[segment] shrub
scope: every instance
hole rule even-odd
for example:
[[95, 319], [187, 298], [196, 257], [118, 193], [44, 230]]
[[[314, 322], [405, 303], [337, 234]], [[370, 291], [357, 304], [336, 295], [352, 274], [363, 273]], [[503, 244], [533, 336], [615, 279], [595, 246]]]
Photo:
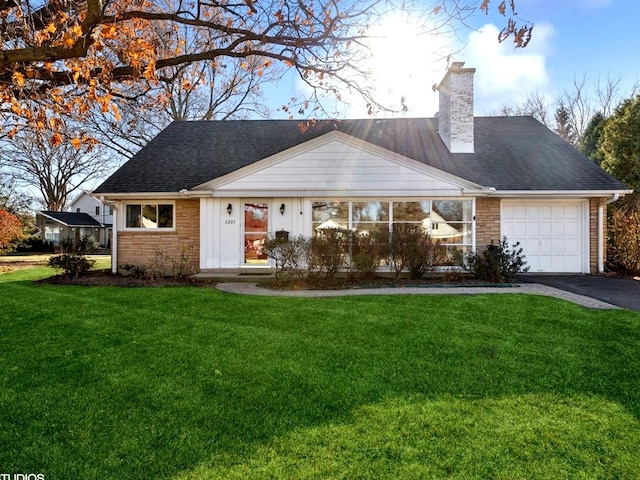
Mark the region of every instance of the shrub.
[[52, 241], [44, 240], [42, 238], [34, 236], [30, 236], [17, 247], [16, 251], [22, 253], [26, 252], [45, 253], [51, 253], [55, 251], [54, 246]]
[[172, 256], [157, 248], [154, 251], [154, 257], [149, 265], [141, 267], [144, 271], [144, 277], [150, 279], [158, 279], [168, 277], [175, 279], [181, 279], [196, 272], [189, 255], [189, 247], [182, 244], [179, 256]]
[[610, 211], [608, 232], [609, 234], [608, 263], [611, 268], [622, 273], [635, 274], [640, 273], [640, 197], [626, 201]]
[[436, 268], [442, 263], [440, 247], [423, 228], [421, 224], [401, 223], [393, 224], [393, 230], [391, 234], [389, 249], [391, 265], [397, 280], [403, 271], [408, 270], [412, 279], [418, 279]]
[[387, 228], [374, 229], [367, 234], [357, 234], [352, 236], [351, 253], [351, 269], [366, 278], [372, 278], [383, 260], [387, 259], [389, 254], [389, 233]]
[[132, 264], [126, 264], [119, 267], [129, 275], [135, 278], [145, 278], [147, 274], [146, 272], [146, 268], [143, 266]]
[[503, 237], [502, 241], [497, 245], [492, 241], [481, 254], [471, 253], [466, 257], [465, 268], [472, 272], [478, 278], [491, 282], [498, 283], [509, 282], [513, 280], [518, 273], [527, 272], [530, 267], [525, 267], [526, 263], [522, 248], [518, 248], [520, 244], [517, 241], [510, 249], [506, 237]]
[[351, 235], [349, 230], [338, 228], [333, 229], [324, 229], [319, 231], [317, 235], [311, 238], [311, 252], [309, 266], [309, 273], [315, 275], [319, 276], [326, 280], [333, 278], [341, 268], [347, 265], [350, 240]]
[[64, 275], [77, 277], [87, 273], [94, 265], [96, 261], [88, 259], [85, 255], [97, 249], [98, 244], [94, 237], [83, 237], [85, 238], [69, 239], [63, 240], [59, 247], [60, 253], [51, 257], [48, 262], [48, 265], [62, 270]]
[[271, 258], [275, 261], [276, 273], [276, 282], [285, 279], [296, 277], [300, 279], [304, 279], [306, 275], [311, 255], [311, 242], [309, 238], [303, 236], [299, 236], [290, 240], [286, 240], [277, 238], [271, 238], [266, 241], [264, 245], [264, 250], [267, 256]]
[[62, 253], [49, 258], [48, 265], [62, 270], [64, 275], [77, 277], [85, 274], [92, 268], [95, 263], [94, 260], [87, 259], [84, 255], [80, 255], [75, 253]]

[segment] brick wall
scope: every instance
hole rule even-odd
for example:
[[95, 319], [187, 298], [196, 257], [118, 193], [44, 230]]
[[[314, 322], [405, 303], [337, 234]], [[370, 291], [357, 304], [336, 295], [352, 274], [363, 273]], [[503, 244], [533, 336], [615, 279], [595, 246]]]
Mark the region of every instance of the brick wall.
[[471, 68], [462, 68], [464, 62], [452, 64], [439, 86], [439, 131], [443, 140], [451, 152], [470, 153], [474, 151], [473, 81], [475, 69]]
[[501, 239], [500, 216], [500, 199], [496, 198], [488, 198], [480, 197], [476, 199], [476, 247], [479, 252], [484, 250], [486, 246], [490, 244], [492, 240], [497, 244]]
[[156, 273], [161, 272], [167, 275], [177, 274], [179, 269], [184, 274], [191, 274], [197, 272], [199, 268], [200, 206], [199, 200], [176, 200], [175, 205], [176, 231], [165, 232], [152, 230], [141, 232], [118, 231], [118, 269], [127, 264], [145, 267], [149, 273]]

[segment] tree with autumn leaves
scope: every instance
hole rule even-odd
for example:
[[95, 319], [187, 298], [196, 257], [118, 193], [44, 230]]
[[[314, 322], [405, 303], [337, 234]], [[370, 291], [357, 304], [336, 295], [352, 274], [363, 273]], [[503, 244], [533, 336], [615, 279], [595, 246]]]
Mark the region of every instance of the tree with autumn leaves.
[[22, 223], [19, 218], [3, 209], [0, 209], [0, 253], [3, 253], [11, 249], [24, 238], [23, 227]]
[[[65, 140], [60, 132], [68, 118], [83, 119], [97, 104], [103, 113], [120, 116], [112, 99], [129, 95], [132, 85], [144, 83], [153, 84], [170, 81], [176, 67], [207, 61], [216, 68], [227, 59], [245, 59], [245, 67], [257, 72], [268, 70], [276, 62], [294, 69], [317, 92], [327, 92], [338, 95], [342, 88], [356, 89], [369, 103], [376, 103], [362, 63], [367, 54], [364, 43], [368, 29], [386, 13], [400, 7], [391, 1], [367, 0], [232, 1], [174, 0], [0, 0], [0, 92], [4, 112], [13, 118], [8, 131], [13, 136], [26, 124], [51, 132], [50, 140], [55, 144]], [[428, 7], [417, 1], [401, 3], [403, 7], [420, 11], [426, 21], [434, 18], [437, 25], [464, 18], [478, 9], [489, 12], [489, 1], [468, 1], [438, 0]], [[509, 20], [499, 40], [513, 37], [517, 46], [525, 46], [530, 37], [532, 25], [519, 26], [514, 22], [515, 5], [512, 1], [499, 3], [497, 9]], [[70, 139], [77, 144], [82, 138], [74, 137]]]
[[[119, 153], [129, 157], [170, 120], [188, 118], [183, 99], [194, 99], [196, 89], [205, 103], [200, 118], [234, 118], [259, 112], [259, 84], [281, 74], [281, 69], [293, 69], [310, 88], [310, 98], [296, 99], [282, 109], [315, 115], [319, 97], [330, 94], [339, 100], [342, 91], [358, 92], [373, 110], [380, 109], [365, 64], [369, 31], [388, 14], [400, 9], [424, 21], [424, 31], [456, 30], [473, 14], [494, 11], [505, 17], [505, 26], [497, 41], [513, 40], [516, 47], [525, 47], [531, 38], [532, 24], [517, 25], [514, 0], [491, 3], [487, 0], [294, 0], [0, 0], [0, 109], [2, 113], [0, 136], [10, 140], [9, 156], [5, 156], [14, 178], [39, 190], [47, 208], [63, 208], [70, 188], [87, 178], [86, 173], [96, 168], [95, 142], [102, 141]], [[78, 168], [69, 172], [60, 166]], [[38, 155], [38, 150], [52, 155]]]

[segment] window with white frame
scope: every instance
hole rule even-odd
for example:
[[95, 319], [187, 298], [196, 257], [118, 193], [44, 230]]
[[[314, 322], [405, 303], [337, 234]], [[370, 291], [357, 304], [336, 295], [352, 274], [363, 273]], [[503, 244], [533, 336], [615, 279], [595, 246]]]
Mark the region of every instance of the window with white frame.
[[473, 200], [459, 200], [424, 199], [412, 201], [312, 201], [312, 220], [313, 236], [325, 228], [341, 228], [365, 234], [376, 230], [385, 229], [391, 232], [394, 224], [409, 223], [420, 225], [440, 246], [444, 251], [447, 265], [458, 265], [465, 254], [471, 253], [473, 237]]
[[125, 228], [132, 229], [170, 229], [174, 228], [174, 205], [166, 203], [164, 204], [147, 203], [143, 204], [126, 204]]

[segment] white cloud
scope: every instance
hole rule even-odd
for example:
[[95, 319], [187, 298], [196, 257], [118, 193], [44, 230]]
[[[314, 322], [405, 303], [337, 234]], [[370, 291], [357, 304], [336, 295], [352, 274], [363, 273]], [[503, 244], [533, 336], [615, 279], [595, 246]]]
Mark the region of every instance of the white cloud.
[[[550, 24], [536, 24], [532, 41], [525, 49], [515, 49], [510, 41], [501, 44], [497, 41], [499, 29], [491, 23], [469, 34], [465, 48], [452, 44], [452, 39], [442, 36], [415, 35], [417, 30], [400, 18], [387, 21], [383, 29], [373, 33], [382, 37], [372, 41], [372, 55], [369, 67], [375, 76], [376, 98], [381, 104], [399, 108], [401, 96], [405, 98], [408, 108], [407, 117], [433, 117], [438, 110], [438, 94], [433, 92], [432, 85], [439, 82], [446, 72], [448, 52], [460, 50], [450, 57], [449, 61], [464, 61], [466, 67], [476, 68], [475, 81], [475, 115], [485, 115], [493, 113], [504, 107], [525, 102], [528, 95], [537, 91], [552, 97], [546, 58], [551, 50], [551, 41], [554, 31]], [[338, 115], [353, 118], [367, 117], [367, 109], [360, 97], [355, 93], [343, 92], [342, 97], [346, 104], [337, 107]], [[299, 94], [309, 88], [298, 80], [297, 90]]]
[[495, 25], [489, 24], [469, 35], [468, 44], [456, 60], [466, 61], [466, 67], [476, 67], [475, 82], [475, 111], [477, 115], [487, 114], [497, 111], [502, 107], [524, 102], [528, 95], [536, 91], [543, 93], [550, 93], [550, 77], [545, 61], [550, 49], [550, 42], [554, 32], [552, 27], [547, 24], [536, 25], [532, 42], [525, 49], [514, 49], [512, 42], [497, 43], [499, 30]]
[[[401, 98], [405, 99], [409, 112], [393, 114], [387, 111], [380, 111], [375, 114], [381, 116], [433, 117], [438, 110], [438, 94], [432, 90], [432, 85], [439, 82], [446, 72], [447, 53], [456, 48], [449, 37], [418, 34], [420, 27], [417, 22], [412, 23], [402, 16], [388, 17], [383, 25], [368, 32], [373, 37], [369, 41], [371, 56], [364, 68], [371, 72], [371, 81], [375, 87], [374, 97], [379, 104], [397, 110], [401, 109]], [[341, 96], [343, 103], [337, 104], [327, 101], [330, 111], [335, 109], [338, 117], [355, 118], [363, 118], [368, 116], [367, 107], [359, 94], [353, 91], [343, 90]], [[302, 81], [298, 79], [297, 92], [309, 92], [307, 85], [302, 85]]]
[[[502, 107], [524, 102], [530, 94], [537, 91], [552, 97], [549, 72], [547, 68], [546, 58], [552, 49], [551, 43], [554, 33], [553, 26], [542, 23], [535, 26], [533, 41], [525, 49], [515, 49], [510, 41], [498, 43], [499, 28], [491, 23], [469, 34], [466, 46], [450, 57], [450, 61], [465, 61], [465, 66], [476, 68], [475, 81], [475, 114], [486, 115], [497, 111]], [[415, 35], [415, 30], [406, 24], [397, 24], [398, 19], [385, 24], [385, 38], [373, 42], [371, 67], [376, 77], [377, 98], [384, 104], [398, 106], [401, 97], [405, 97], [409, 110], [407, 116], [433, 116], [438, 110], [438, 95], [432, 91], [432, 85], [442, 79], [446, 71], [447, 53], [456, 49], [449, 38], [439, 36]], [[355, 107], [347, 110], [347, 116], [364, 116], [365, 109], [354, 100]]]
[[564, 8], [585, 10], [596, 9], [608, 6], [614, 2], [614, 0], [562, 0], [561, 6], [557, 0], [517, 0], [517, 7], [525, 13], [530, 9], [537, 8], [535, 9], [557, 8], [559, 5]]

